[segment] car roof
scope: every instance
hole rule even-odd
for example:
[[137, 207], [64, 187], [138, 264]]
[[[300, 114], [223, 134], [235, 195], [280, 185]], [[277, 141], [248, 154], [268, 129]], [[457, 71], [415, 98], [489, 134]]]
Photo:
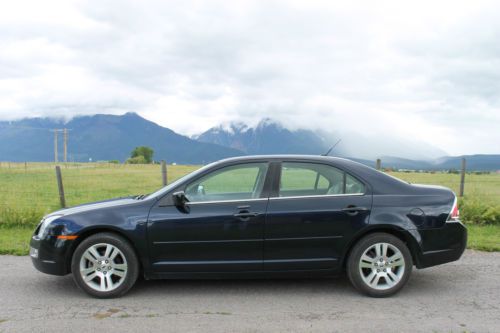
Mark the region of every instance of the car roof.
[[335, 165], [350, 169], [356, 169], [363, 173], [375, 171], [373, 168], [369, 167], [364, 164], [345, 158], [329, 156], [317, 155], [288, 154], [274, 154], [272, 155], [250, 155], [227, 158], [214, 163], [217, 164], [223, 164], [237, 162], [267, 161], [290, 161], [313, 162], [321, 162]]
[[373, 188], [372, 191], [380, 193], [396, 193], [408, 190], [408, 183], [402, 181], [390, 176], [364, 164], [345, 158], [329, 156], [311, 155], [279, 154], [281, 155], [251, 155], [228, 158], [215, 163], [215, 165], [237, 163], [235, 162], [270, 161], [288, 161], [311, 162], [322, 162], [339, 167], [356, 176], [361, 178], [370, 183]]
[[222, 162], [243, 161], [264, 160], [296, 160], [319, 161], [326, 161], [330, 162], [335, 161], [343, 161], [356, 163], [356, 162], [343, 158], [337, 157], [318, 155], [289, 154], [271, 154], [269, 155], [249, 155], [227, 158], [219, 161]]

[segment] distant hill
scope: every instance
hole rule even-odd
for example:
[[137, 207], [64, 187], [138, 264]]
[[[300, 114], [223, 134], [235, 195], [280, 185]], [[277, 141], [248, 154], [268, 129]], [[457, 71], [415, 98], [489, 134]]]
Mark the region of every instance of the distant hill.
[[[466, 169], [476, 171], [493, 171], [500, 170], [500, 155], [462, 155], [464, 156], [444, 157], [429, 161], [415, 160], [406, 159], [390, 156], [381, 157], [381, 163], [383, 168], [419, 170], [460, 170], [462, 158], [466, 158]], [[375, 166], [375, 162], [364, 160], [358, 160], [358, 162], [371, 166]]]
[[[164, 159], [170, 162], [189, 164], [197, 164], [206, 163], [227, 157], [242, 155], [242, 151], [214, 144], [196, 141], [145, 119], [134, 113], [128, 113], [120, 116], [112, 115], [99, 115], [77, 117], [66, 123], [61, 120], [46, 118], [34, 118], [8, 122], [0, 122], [0, 160], [21, 161], [54, 161], [53, 148], [54, 136], [50, 129], [64, 127], [70, 129], [69, 136], [69, 161], [86, 161], [90, 158], [94, 161], [115, 159], [123, 161], [128, 158], [130, 153], [134, 147], [143, 145], [152, 147], [155, 152], [154, 159], [159, 160]], [[62, 140], [59, 141], [60, 157], [62, 160]]]
[[466, 168], [472, 170], [500, 170], [500, 155], [487, 154], [480, 154], [476, 155], [455, 156], [451, 157], [444, 157], [437, 160], [436, 163], [440, 168], [445, 169], [453, 169], [451, 168], [459, 169], [461, 164], [461, 159], [464, 158], [466, 159]]

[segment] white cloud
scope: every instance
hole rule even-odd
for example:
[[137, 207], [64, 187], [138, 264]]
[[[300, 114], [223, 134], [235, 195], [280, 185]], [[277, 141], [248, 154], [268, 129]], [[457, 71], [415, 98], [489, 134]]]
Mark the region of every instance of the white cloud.
[[148, 118], [182, 133], [193, 134], [225, 121], [240, 120], [252, 123], [263, 117], [273, 117], [292, 127], [353, 130], [365, 133], [381, 133], [395, 138], [406, 137], [432, 144], [452, 154], [473, 153], [500, 153], [500, 48], [497, 41], [500, 35], [500, 22], [497, 17], [500, 5], [492, 1], [459, 2], [455, 1], [421, 1], [412, 3], [397, 1], [357, 2], [309, 1], [167, 1], [46, 1], [25, 0], [1, 3], [0, 11], [0, 119], [10, 119], [32, 116], [72, 116], [77, 114], [137, 112]]

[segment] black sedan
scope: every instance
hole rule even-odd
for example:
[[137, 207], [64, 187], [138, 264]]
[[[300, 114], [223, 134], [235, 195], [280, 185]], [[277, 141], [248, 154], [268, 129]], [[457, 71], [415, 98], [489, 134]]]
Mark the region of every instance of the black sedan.
[[72, 274], [78, 286], [92, 296], [105, 298], [121, 296], [131, 288], [140, 274], [146, 279], [333, 276], [345, 271], [353, 285], [360, 291], [374, 297], [390, 296], [400, 290], [408, 280], [413, 267], [423, 268], [459, 259], [466, 247], [467, 230], [459, 220], [456, 196], [448, 188], [410, 184], [350, 160], [330, 157], [289, 155], [285, 156], [254, 156], [228, 159], [208, 165], [149, 195], [117, 199], [84, 205], [58, 211], [46, 216], [36, 229], [32, 238], [30, 253], [34, 266], [42, 272], [57, 275]]

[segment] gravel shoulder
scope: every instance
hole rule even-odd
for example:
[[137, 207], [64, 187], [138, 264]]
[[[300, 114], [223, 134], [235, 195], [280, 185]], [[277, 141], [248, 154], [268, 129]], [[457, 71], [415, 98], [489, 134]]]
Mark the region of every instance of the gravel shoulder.
[[288, 332], [292, 331], [325, 332], [353, 332], [362, 330], [380, 332], [500, 332], [500, 253], [489, 253], [467, 250], [460, 261], [423, 270], [415, 270], [406, 287], [393, 298], [374, 299], [359, 295], [350, 285], [346, 277], [334, 279], [248, 280], [141, 281], [122, 299], [98, 300], [89, 297], [77, 288], [70, 276], [58, 277], [41, 274], [33, 268], [29, 257], [0, 256], [0, 332], [68, 332], [120, 331], [133, 332], [143, 331], [174, 332], [182, 331], [197, 332]]

